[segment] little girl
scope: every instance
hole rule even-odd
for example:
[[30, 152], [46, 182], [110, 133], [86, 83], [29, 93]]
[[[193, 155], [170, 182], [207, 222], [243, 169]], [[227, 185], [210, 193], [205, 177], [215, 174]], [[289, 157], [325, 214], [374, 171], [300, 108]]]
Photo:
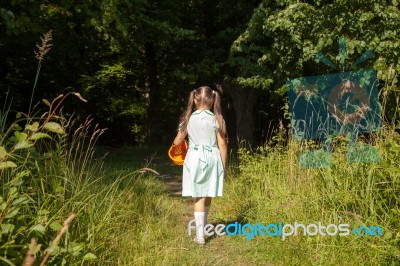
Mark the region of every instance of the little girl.
[[[195, 198], [194, 205], [194, 214], [196, 226], [196, 237], [195, 241], [199, 244], [205, 244], [204, 229], [212, 197], [222, 196], [224, 172], [227, 158], [227, 148], [225, 123], [221, 114], [220, 99], [219, 93], [206, 86], [193, 90], [190, 94], [186, 110], [181, 117], [177, 136], [174, 140], [173, 144], [178, 145], [189, 135], [189, 148], [185, 158], [183, 167], [182, 196], [191, 196]], [[212, 107], [213, 112], [209, 111]]]

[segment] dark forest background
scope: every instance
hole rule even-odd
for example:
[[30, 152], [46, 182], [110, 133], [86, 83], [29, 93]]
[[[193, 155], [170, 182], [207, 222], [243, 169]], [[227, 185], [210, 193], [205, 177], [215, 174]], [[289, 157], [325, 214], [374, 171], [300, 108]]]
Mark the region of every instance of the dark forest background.
[[[220, 90], [223, 96], [223, 106], [231, 145], [242, 139], [251, 144], [262, 143], [271, 137], [280, 124], [287, 125], [287, 106], [285, 82], [289, 78], [338, 72], [316, 61], [315, 54], [320, 51], [338, 65], [340, 61], [338, 42], [340, 38], [347, 39], [347, 57], [344, 72], [366, 49], [371, 49], [375, 56], [361, 64], [359, 68], [375, 68], [378, 72], [379, 88], [388, 83], [398, 85], [396, 76], [400, 69], [400, 14], [397, 1], [357, 1], [349, 0], [335, 1], [315, 0], [311, 1], [199, 0], [188, 1], [132, 0], [87, 1], [67, 0], [57, 1], [7, 0], [0, 3], [0, 108], [11, 102], [11, 110], [28, 112], [38, 63], [34, 51], [44, 33], [52, 31], [52, 48], [40, 62], [41, 70], [33, 96], [36, 111], [48, 108], [40, 101], [73, 91], [81, 94], [89, 102], [85, 103], [72, 98], [65, 102], [63, 114], [83, 120], [90, 114], [101, 127], [109, 128], [101, 141], [109, 145], [133, 145], [145, 143], [170, 143], [176, 131], [179, 117], [185, 106], [189, 91], [206, 84]], [[396, 118], [396, 85], [391, 92], [393, 101], [386, 106], [386, 118]]]

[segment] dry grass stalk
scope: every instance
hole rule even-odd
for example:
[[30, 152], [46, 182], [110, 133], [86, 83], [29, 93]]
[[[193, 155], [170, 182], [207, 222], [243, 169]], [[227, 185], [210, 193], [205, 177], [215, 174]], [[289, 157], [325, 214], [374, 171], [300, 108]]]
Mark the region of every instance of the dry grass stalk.
[[32, 237], [31, 242], [29, 245], [29, 248], [27, 253], [22, 264], [22, 266], [30, 266], [34, 265], [35, 261], [36, 257], [35, 259], [34, 251], [36, 247], [37, 243], [37, 241], [34, 237], [33, 239]]
[[41, 262], [40, 266], [44, 266], [50, 255], [50, 251], [54, 249], [58, 244], [62, 236], [64, 235], [72, 221], [76, 216], [76, 214], [75, 213], [71, 213], [65, 221], [64, 220], [63, 226], [60, 231], [57, 235], [53, 240], [50, 246], [47, 250], [45, 254], [46, 254], [42, 261]]
[[44, 57], [50, 50], [52, 46], [52, 44], [50, 43], [52, 40], [52, 30], [49, 31], [41, 37], [40, 36], [41, 42], [41, 44], [37, 44], [36, 46], [38, 50], [33, 52], [36, 54], [35, 55], [36, 58], [41, 61]]

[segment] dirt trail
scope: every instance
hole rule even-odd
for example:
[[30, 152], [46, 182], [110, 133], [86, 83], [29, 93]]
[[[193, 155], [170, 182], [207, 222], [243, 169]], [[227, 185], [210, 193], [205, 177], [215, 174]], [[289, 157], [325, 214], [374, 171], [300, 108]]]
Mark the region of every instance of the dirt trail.
[[177, 196], [181, 196], [182, 194], [182, 185], [181, 181], [173, 180], [165, 180], [165, 184], [168, 190], [170, 191], [171, 195]]

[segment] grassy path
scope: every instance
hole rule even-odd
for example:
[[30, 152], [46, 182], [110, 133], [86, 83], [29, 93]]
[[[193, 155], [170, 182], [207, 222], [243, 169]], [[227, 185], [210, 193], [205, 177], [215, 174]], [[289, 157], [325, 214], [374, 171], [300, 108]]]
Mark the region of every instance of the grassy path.
[[[193, 219], [193, 200], [181, 197], [181, 168], [171, 164], [166, 154], [168, 147], [156, 147], [147, 148], [127, 148], [110, 150], [105, 162], [111, 170], [134, 172], [140, 170], [154, 174], [145, 174], [140, 177], [144, 186], [131, 195], [143, 199], [136, 205], [141, 211], [137, 212], [138, 224], [128, 217], [126, 226], [134, 232], [121, 241], [123, 249], [127, 251], [129, 257], [116, 265], [239, 265], [243, 266], [252, 265], [350, 265], [397, 265], [383, 262], [390, 259], [390, 252], [396, 252], [396, 247], [389, 251], [384, 239], [352, 236], [345, 237], [293, 236], [284, 241], [279, 237], [257, 236], [248, 241], [245, 236], [212, 236], [204, 246], [194, 243], [188, 235], [187, 228], [188, 222]], [[230, 168], [224, 183], [224, 196], [214, 199], [210, 211], [208, 224], [226, 224], [237, 221], [242, 223], [273, 222], [281, 221], [290, 223], [297, 221], [307, 224], [312, 222], [337, 223], [330, 214], [334, 212], [326, 195], [326, 189], [337, 189], [330, 193], [342, 195], [341, 186], [336, 187], [322, 186], [320, 181], [324, 179], [316, 174], [310, 179], [302, 172], [294, 178], [287, 178], [289, 169], [284, 168], [290, 162], [281, 151], [259, 161], [249, 157], [239, 177], [234, 167]], [[350, 217], [344, 217], [344, 221], [356, 224]], [[353, 180], [341, 178], [337, 181], [349, 181]], [[130, 205], [127, 210], [133, 209]]]
[[[221, 237], [211, 237], [204, 246], [198, 245], [192, 241], [193, 235], [189, 237], [187, 231], [187, 224], [193, 217], [193, 203], [191, 199], [181, 197], [181, 174], [182, 168], [174, 165], [170, 162], [166, 154], [167, 147], [143, 148], [107, 149], [108, 155], [105, 162], [110, 166], [116, 169], [129, 170], [134, 170], [146, 168], [148, 172], [157, 172], [156, 176], [162, 181], [169, 192], [170, 196], [168, 197], [172, 206], [178, 206], [171, 210], [171, 218], [177, 222], [175, 228], [170, 228], [166, 235], [170, 238], [170, 242], [174, 247], [170, 247], [174, 253], [173, 265], [238, 265], [242, 266], [253, 265], [273, 265], [266, 263], [260, 263], [260, 256], [248, 256], [249, 252], [252, 247], [247, 243], [243, 246], [243, 239], [240, 240], [225, 236]], [[218, 199], [216, 199], [211, 207], [209, 223], [216, 223], [215, 214], [223, 208]], [[167, 262], [162, 265], [171, 265]]]
[[[211, 237], [205, 246], [200, 246], [193, 242], [192, 237], [188, 237], [187, 224], [193, 217], [193, 203], [191, 199], [181, 197], [181, 168], [171, 164], [166, 154], [168, 147], [157, 146], [148, 148], [126, 148], [110, 150], [105, 162], [111, 170], [133, 172], [141, 171], [154, 173], [141, 175], [138, 179], [139, 189], [129, 194], [140, 199], [135, 206], [140, 209], [136, 213], [138, 224], [128, 217], [126, 226], [134, 233], [128, 234], [121, 247], [128, 252], [129, 258], [116, 265], [292, 265], [397, 265], [399, 254], [396, 239], [369, 237], [351, 235], [344, 237], [303, 236], [302, 234], [290, 237], [284, 241], [279, 237], [257, 236], [248, 241], [244, 235], [234, 236]], [[306, 224], [320, 222], [324, 224], [348, 223], [357, 226], [378, 224], [383, 220], [371, 220], [368, 215], [365, 203], [368, 197], [361, 193], [369, 189], [367, 182], [359, 183], [369, 177], [374, 169], [376, 175], [381, 174], [379, 168], [365, 169], [361, 167], [340, 167], [324, 171], [298, 170], [292, 173], [289, 165], [293, 165], [291, 150], [287, 152], [278, 150], [267, 156], [251, 156], [243, 153], [240, 176], [233, 162], [224, 183], [224, 196], [214, 199], [210, 210], [209, 223], [218, 224], [226, 224], [237, 221], [242, 223], [277, 222], [292, 223], [296, 221]], [[347, 199], [353, 199], [356, 208], [350, 212], [344, 212], [337, 208], [350, 209], [342, 201]], [[365, 214], [365, 219], [357, 220], [352, 213]], [[337, 165], [342, 165], [341, 157], [337, 157]], [[134, 209], [130, 205], [125, 207], [128, 211]], [[390, 224], [386, 222], [385, 228], [389, 228]], [[333, 180], [338, 183], [332, 185]], [[392, 182], [393, 186], [398, 183]]]

